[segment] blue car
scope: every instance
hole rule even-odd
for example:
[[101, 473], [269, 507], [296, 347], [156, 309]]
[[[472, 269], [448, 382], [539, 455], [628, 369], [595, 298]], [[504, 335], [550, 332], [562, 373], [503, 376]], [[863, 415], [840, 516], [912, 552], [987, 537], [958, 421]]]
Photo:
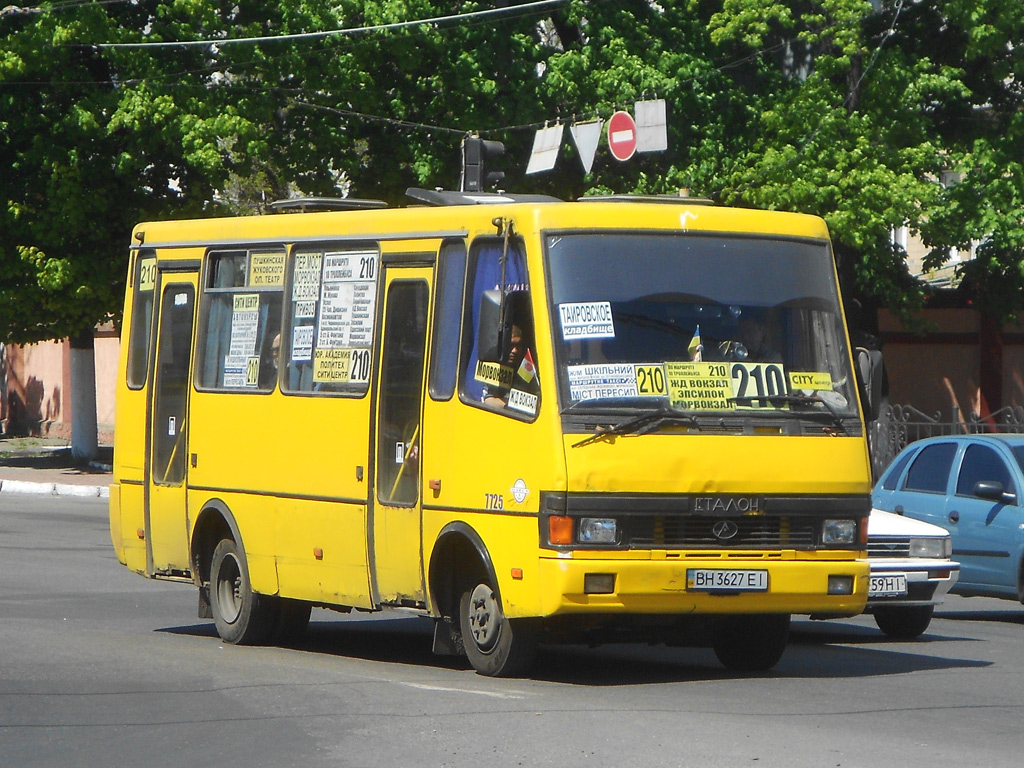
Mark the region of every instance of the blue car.
[[973, 434], [929, 438], [909, 444], [889, 466], [873, 490], [873, 505], [877, 508], [938, 525], [949, 531], [952, 543], [952, 557], [960, 563], [960, 576], [952, 591], [956, 594], [1014, 599], [1024, 603], [1024, 506], [1024, 434]]

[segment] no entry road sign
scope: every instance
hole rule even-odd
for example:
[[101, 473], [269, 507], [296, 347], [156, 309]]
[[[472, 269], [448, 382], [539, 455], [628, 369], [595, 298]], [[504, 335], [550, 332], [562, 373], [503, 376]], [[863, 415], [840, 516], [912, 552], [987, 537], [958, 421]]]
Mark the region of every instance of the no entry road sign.
[[636, 151], [637, 145], [637, 134], [635, 121], [629, 113], [622, 111], [617, 111], [611, 117], [608, 123], [608, 142], [611, 153], [618, 161], [624, 161], [630, 159]]

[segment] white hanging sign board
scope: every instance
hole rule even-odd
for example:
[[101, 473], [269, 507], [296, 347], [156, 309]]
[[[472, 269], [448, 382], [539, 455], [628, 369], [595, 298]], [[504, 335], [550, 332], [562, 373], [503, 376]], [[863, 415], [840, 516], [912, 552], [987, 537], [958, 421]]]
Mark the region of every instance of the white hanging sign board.
[[589, 173], [593, 165], [603, 126], [603, 121], [599, 119], [590, 121], [577, 123], [570, 126], [570, 132], [580, 157], [585, 173]]
[[557, 125], [540, 129], [536, 132], [532, 151], [526, 172], [527, 175], [553, 169], [556, 163], [564, 129], [561, 123]]
[[664, 99], [656, 99], [635, 102], [635, 118], [637, 133], [636, 152], [646, 152], [663, 151], [667, 149], [667, 130], [666, 103]]

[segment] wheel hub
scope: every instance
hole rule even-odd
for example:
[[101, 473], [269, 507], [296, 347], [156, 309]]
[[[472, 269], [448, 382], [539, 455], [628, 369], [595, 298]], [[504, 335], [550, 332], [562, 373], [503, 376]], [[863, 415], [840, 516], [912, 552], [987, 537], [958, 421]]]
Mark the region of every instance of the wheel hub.
[[497, 640], [501, 620], [500, 607], [491, 588], [485, 584], [479, 584], [473, 591], [470, 600], [469, 622], [475, 643], [482, 650], [488, 650], [493, 647]]

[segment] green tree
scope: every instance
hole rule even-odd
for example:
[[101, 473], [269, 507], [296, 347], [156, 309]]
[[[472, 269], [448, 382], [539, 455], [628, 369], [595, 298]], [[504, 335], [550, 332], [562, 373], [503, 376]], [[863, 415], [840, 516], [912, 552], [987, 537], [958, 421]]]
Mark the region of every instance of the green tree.
[[[216, 79], [207, 50], [160, 59], [131, 52], [99, 51], [95, 42], [137, 38], [139, 29], [149, 28], [152, 34], [194, 32], [193, 23], [210, 4], [182, 2], [158, 7], [153, 15], [133, 4], [91, 4], [3, 10], [0, 26], [0, 180], [0, 340], [23, 343], [70, 337], [72, 344], [73, 451], [84, 458], [96, 451], [95, 404], [91, 348], [94, 325], [119, 318], [125, 278], [125, 256], [132, 225], [141, 218], [202, 213], [230, 168], [230, 149], [260, 135], [255, 121], [234, 109], [227, 94], [208, 87]], [[228, 14], [212, 15], [204, 27], [207, 34], [228, 30]]]
[[965, 250], [976, 245], [976, 257], [961, 266], [961, 291], [976, 307], [1002, 321], [1011, 318], [1024, 309], [1024, 159], [1020, 156], [1024, 140], [1024, 56], [1024, 21], [1018, 4], [1007, 0], [953, 0], [916, 10], [922, 34], [931, 36], [930, 46], [917, 39], [915, 50], [928, 50], [956, 74], [962, 92], [935, 108], [935, 119], [941, 131], [952, 179], [943, 189], [922, 231], [926, 242], [932, 247], [928, 263], [933, 266], [948, 260], [952, 248]]
[[[576, 0], [542, 6], [520, 2], [400, 0], [288, 0], [239, 4], [210, 0], [173, 0], [163, 3], [45, 4], [37, 9], [5, 9], [0, 17], [0, 161], [7, 172], [0, 179], [0, 337], [12, 342], [85, 335], [95, 322], [117, 317], [123, 285], [125, 244], [133, 221], [258, 209], [277, 196], [345, 194], [402, 202], [406, 186], [455, 188], [461, 139], [471, 131], [507, 144], [505, 188], [573, 198], [600, 191], [662, 193], [686, 188], [724, 203], [817, 213], [829, 221], [846, 292], [901, 312], [922, 305], [928, 290], [908, 275], [903, 251], [892, 244], [891, 229], [906, 225], [932, 248], [928, 264], [939, 265], [955, 249], [978, 243], [977, 258], [962, 266], [963, 289], [979, 307], [1002, 318], [1023, 308], [1024, 174], [1021, 169], [1023, 21], [1016, 0]], [[644, 97], [666, 99], [670, 149], [619, 163], [602, 151], [585, 175], [568, 141], [554, 173], [524, 176], [534, 131], [548, 121], [606, 117]], [[192, 42], [198, 45], [118, 48], [109, 43]], [[358, 34], [335, 34], [340, 29], [371, 28]]]

